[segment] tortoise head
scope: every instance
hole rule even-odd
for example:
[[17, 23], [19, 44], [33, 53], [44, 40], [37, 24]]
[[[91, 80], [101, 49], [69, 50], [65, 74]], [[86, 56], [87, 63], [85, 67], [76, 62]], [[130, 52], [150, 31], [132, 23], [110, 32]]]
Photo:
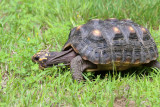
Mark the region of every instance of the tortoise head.
[[72, 59], [76, 56], [76, 53], [71, 49], [68, 50], [59, 52], [57, 52], [41, 51], [37, 53], [32, 56], [32, 61], [36, 63], [38, 63], [40, 68], [45, 68], [50, 67], [54, 65], [58, 65], [60, 63], [69, 64]]
[[47, 61], [51, 53], [52, 52], [45, 51], [41, 51], [37, 53], [32, 56], [32, 61], [36, 63], [38, 63], [40, 68], [45, 68], [52, 65], [54, 64], [46, 65], [46, 63]]
[[37, 63], [41, 62], [46, 61], [48, 54], [48, 52], [46, 51], [41, 51], [37, 53], [32, 56], [32, 61]]

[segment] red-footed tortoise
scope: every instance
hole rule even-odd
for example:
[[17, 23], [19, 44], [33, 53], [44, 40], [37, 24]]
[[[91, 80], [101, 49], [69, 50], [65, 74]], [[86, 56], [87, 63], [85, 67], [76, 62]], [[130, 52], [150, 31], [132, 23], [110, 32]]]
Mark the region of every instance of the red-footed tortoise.
[[111, 19], [103, 20], [95, 19], [91, 20], [87, 23], [74, 28], [70, 32], [68, 40], [64, 46], [61, 52], [54, 52], [42, 51], [35, 54], [32, 58], [33, 61], [39, 63], [40, 67], [44, 67], [44, 68], [62, 63], [70, 65], [72, 76], [74, 80], [76, 80], [80, 81], [83, 79], [82, 72], [87, 70], [88, 71], [108, 70], [112, 70], [115, 68], [120, 71], [121, 70], [125, 70], [132, 67], [141, 66], [156, 67], [160, 69], [160, 64], [157, 60], [158, 56], [158, 52], [157, 47], [149, 31], [145, 28], [137, 24], [130, 20], [126, 19], [122, 20], [118, 20], [114, 18], [109, 18]]

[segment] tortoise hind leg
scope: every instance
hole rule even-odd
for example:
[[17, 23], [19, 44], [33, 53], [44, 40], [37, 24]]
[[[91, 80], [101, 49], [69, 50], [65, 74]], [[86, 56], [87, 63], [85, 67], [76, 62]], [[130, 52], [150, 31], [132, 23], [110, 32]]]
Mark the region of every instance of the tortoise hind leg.
[[78, 55], [79, 56], [77, 56], [71, 60], [71, 62], [70, 66], [73, 79], [78, 81], [79, 82], [83, 80], [82, 72], [85, 71], [85, 70], [90, 68], [91, 69], [97, 68], [98, 67], [94, 64], [88, 61], [82, 59], [82, 57]]
[[144, 64], [144, 66], [151, 67], [155, 67], [159, 69], [160, 69], [160, 63], [156, 60], [152, 61], [150, 63], [146, 64]]

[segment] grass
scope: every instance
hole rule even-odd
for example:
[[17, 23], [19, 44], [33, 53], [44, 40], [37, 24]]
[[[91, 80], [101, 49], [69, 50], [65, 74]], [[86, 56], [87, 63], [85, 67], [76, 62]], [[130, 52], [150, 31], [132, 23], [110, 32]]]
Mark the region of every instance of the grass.
[[160, 24], [160, 0], [117, 0], [119, 1], [111, 0], [0, 0], [0, 73], [0, 106], [14, 106], [18, 107], [25, 106], [87, 106], [107, 106], [112, 107], [117, 99], [125, 98], [128, 105], [130, 104], [130, 101], [134, 101], [136, 106], [151, 106], [155, 107], [160, 105], [160, 74], [159, 70], [146, 68], [142, 69], [136, 69], [128, 70], [128, 72], [113, 72], [111, 71], [106, 73], [105, 77], [100, 78], [100, 75], [92, 75], [95, 73], [84, 73], [85, 77], [88, 78], [86, 82], [78, 84], [77, 82], [73, 81], [69, 69], [64, 67], [63, 69], [54, 67], [43, 70], [45, 71], [39, 70], [38, 66], [31, 61], [31, 56], [38, 51], [47, 48], [52, 51], [60, 51], [63, 45], [67, 40], [70, 29], [84, 23], [93, 18], [106, 19], [111, 17], [115, 17], [119, 19], [129, 18], [138, 23], [148, 28], [156, 42], [159, 49], [160, 47]]

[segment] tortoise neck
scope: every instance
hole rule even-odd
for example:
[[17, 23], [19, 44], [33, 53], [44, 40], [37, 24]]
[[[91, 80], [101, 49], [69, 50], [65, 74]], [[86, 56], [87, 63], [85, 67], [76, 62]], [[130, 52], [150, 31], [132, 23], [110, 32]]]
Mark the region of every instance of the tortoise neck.
[[50, 64], [56, 65], [60, 63], [69, 64], [70, 64], [71, 60], [75, 57], [76, 57], [77, 54], [72, 50], [74, 49], [69, 49], [69, 50], [58, 52], [50, 52], [48, 58], [46, 59], [48, 59], [46, 63], [48, 65], [52, 65]]

